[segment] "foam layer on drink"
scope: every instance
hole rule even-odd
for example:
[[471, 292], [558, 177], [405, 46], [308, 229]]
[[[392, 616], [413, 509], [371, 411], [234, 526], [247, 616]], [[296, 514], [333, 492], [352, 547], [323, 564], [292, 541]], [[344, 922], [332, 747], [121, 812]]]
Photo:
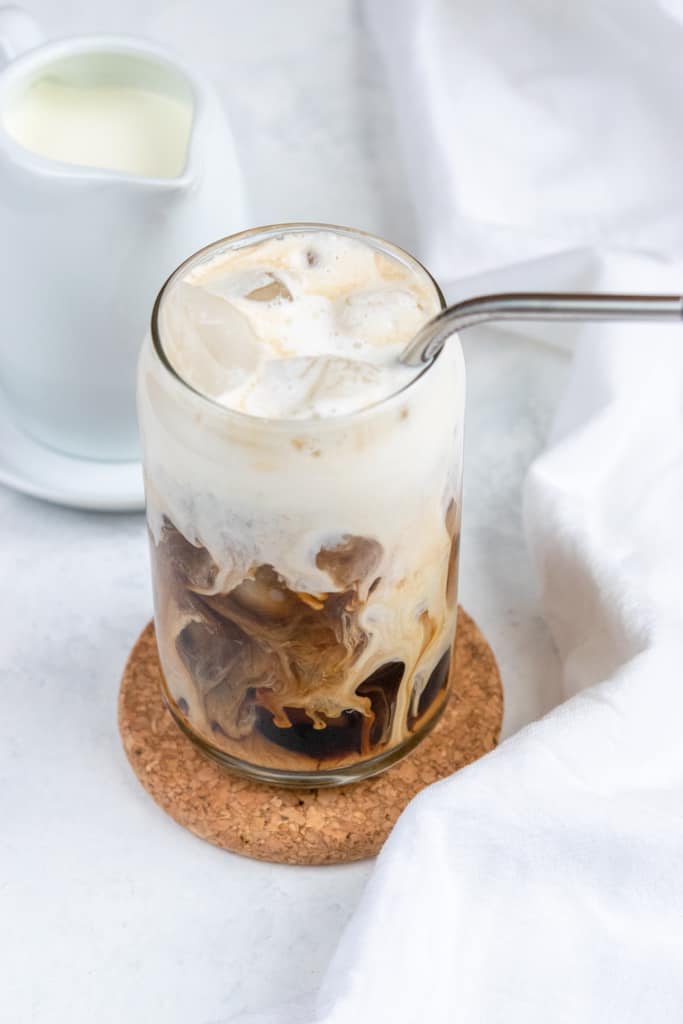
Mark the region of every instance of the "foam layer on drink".
[[[437, 291], [425, 271], [355, 239], [313, 232], [278, 238], [209, 258], [172, 283], [162, 300], [158, 325], [163, 349], [179, 375], [213, 402], [195, 393], [164, 366], [148, 338], [140, 360], [139, 405], [154, 572], [157, 636], [165, 678], [175, 710], [204, 741], [239, 760], [284, 770], [342, 766], [405, 744], [442, 700], [456, 616], [464, 374], [459, 342], [448, 343], [431, 369], [416, 378], [397, 364], [401, 347], [439, 306]], [[217, 381], [208, 370], [206, 337], [198, 338], [185, 288], [214, 288], [222, 302], [234, 286], [241, 279], [234, 306], [241, 315], [247, 302], [258, 306], [246, 338], [258, 335], [258, 357], [240, 380]], [[361, 388], [331, 405], [317, 393], [271, 394], [265, 386], [264, 363], [311, 357], [348, 358], [355, 363], [355, 352], [382, 375], [382, 394]], [[244, 293], [244, 273], [274, 273], [292, 297], [248, 298]], [[362, 325], [347, 297], [386, 294], [386, 310], [378, 299]], [[347, 315], [354, 330], [329, 329], [333, 319]], [[324, 275], [321, 266], [336, 253], [331, 272]]]
[[190, 385], [227, 407], [256, 416], [299, 419], [340, 415], [365, 408], [408, 385], [418, 370], [400, 364], [400, 352], [424, 322], [439, 311], [438, 297], [429, 276], [355, 238], [330, 232], [302, 233], [278, 237], [222, 253], [192, 268], [183, 280], [174, 283], [160, 312], [160, 326], [168, 359]]

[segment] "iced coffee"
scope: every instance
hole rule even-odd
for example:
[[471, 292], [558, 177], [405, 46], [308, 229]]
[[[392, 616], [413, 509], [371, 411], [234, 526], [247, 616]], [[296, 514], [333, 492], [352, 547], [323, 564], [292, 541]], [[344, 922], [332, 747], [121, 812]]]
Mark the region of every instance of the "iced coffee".
[[182, 729], [210, 755], [250, 777], [286, 784], [319, 786], [352, 781], [382, 770], [412, 748], [437, 720], [449, 694], [451, 653], [456, 623], [464, 378], [460, 344], [453, 338], [427, 370], [405, 366], [398, 360], [403, 347], [442, 306], [440, 291], [424, 268], [402, 250], [362, 233], [319, 225], [289, 225], [250, 232], [221, 241], [192, 257], [172, 275], [158, 298], [139, 366], [139, 403], [154, 589], [156, 633], [167, 703]]

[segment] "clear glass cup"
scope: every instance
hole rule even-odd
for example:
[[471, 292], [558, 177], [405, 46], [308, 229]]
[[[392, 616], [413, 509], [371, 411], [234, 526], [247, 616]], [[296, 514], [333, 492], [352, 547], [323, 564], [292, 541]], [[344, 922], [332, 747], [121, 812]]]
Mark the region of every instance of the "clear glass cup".
[[352, 782], [382, 771], [409, 752], [437, 722], [452, 688], [451, 656], [456, 628], [465, 379], [462, 353], [457, 336], [405, 388], [357, 412], [314, 419], [266, 419], [228, 409], [192, 388], [169, 360], [162, 329], [164, 302], [192, 268], [226, 250], [292, 232], [331, 231], [361, 241], [404, 265], [431, 290], [436, 310], [445, 306], [439, 287], [414, 257], [389, 243], [357, 231], [325, 225], [295, 224], [256, 229], [220, 241], [189, 258], [167, 281], [157, 299], [139, 364], [138, 395], [154, 592], [156, 633], [166, 702], [180, 727], [205, 753], [244, 776], [281, 785], [321, 787]]

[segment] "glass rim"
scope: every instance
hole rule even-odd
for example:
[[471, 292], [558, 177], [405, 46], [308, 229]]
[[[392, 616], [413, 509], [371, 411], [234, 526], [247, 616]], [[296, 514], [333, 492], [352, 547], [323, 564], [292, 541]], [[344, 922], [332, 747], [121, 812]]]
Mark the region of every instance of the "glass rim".
[[220, 238], [198, 249], [178, 265], [167, 278], [159, 290], [152, 309], [150, 324], [150, 333], [155, 354], [166, 371], [182, 386], [227, 417], [234, 416], [240, 420], [267, 425], [295, 426], [299, 430], [312, 423], [319, 427], [327, 422], [332, 424], [354, 419], [383, 406], [410, 389], [438, 363], [440, 354], [423, 366], [415, 376], [396, 390], [356, 410], [326, 416], [297, 418], [259, 415], [228, 407], [195, 387], [175, 367], [164, 350], [159, 322], [162, 304], [170, 287], [204, 257], [230, 248], [237, 243], [236, 248], [270, 237], [288, 234], [325, 231], [366, 241], [370, 245], [393, 256], [422, 273], [434, 288], [442, 312], [446, 307], [446, 300], [438, 283], [429, 270], [412, 254], [394, 243], [364, 230], [322, 222], [285, 222], [251, 228]]

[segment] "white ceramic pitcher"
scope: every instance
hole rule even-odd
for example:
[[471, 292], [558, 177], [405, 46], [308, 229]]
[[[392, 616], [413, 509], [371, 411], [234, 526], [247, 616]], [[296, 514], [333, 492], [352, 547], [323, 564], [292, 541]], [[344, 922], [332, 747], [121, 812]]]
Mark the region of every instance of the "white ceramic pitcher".
[[[139, 455], [135, 411], [135, 363], [153, 300], [165, 278], [185, 256], [217, 237], [242, 229], [247, 224], [242, 182], [235, 156], [233, 140], [216, 95], [201, 77], [150, 42], [128, 37], [86, 36], [41, 44], [38, 28], [28, 15], [14, 7], [0, 10], [0, 118], [0, 306], [3, 310], [0, 337], [0, 396], [25, 431], [45, 444], [77, 456], [102, 460], [130, 460]], [[191, 102], [193, 113], [185, 166], [177, 177], [150, 177], [54, 161], [23, 148], [7, 133], [2, 117], [21, 92], [43, 75], [57, 76], [64, 81], [100, 76], [104, 67], [110, 81], [156, 90]]]

